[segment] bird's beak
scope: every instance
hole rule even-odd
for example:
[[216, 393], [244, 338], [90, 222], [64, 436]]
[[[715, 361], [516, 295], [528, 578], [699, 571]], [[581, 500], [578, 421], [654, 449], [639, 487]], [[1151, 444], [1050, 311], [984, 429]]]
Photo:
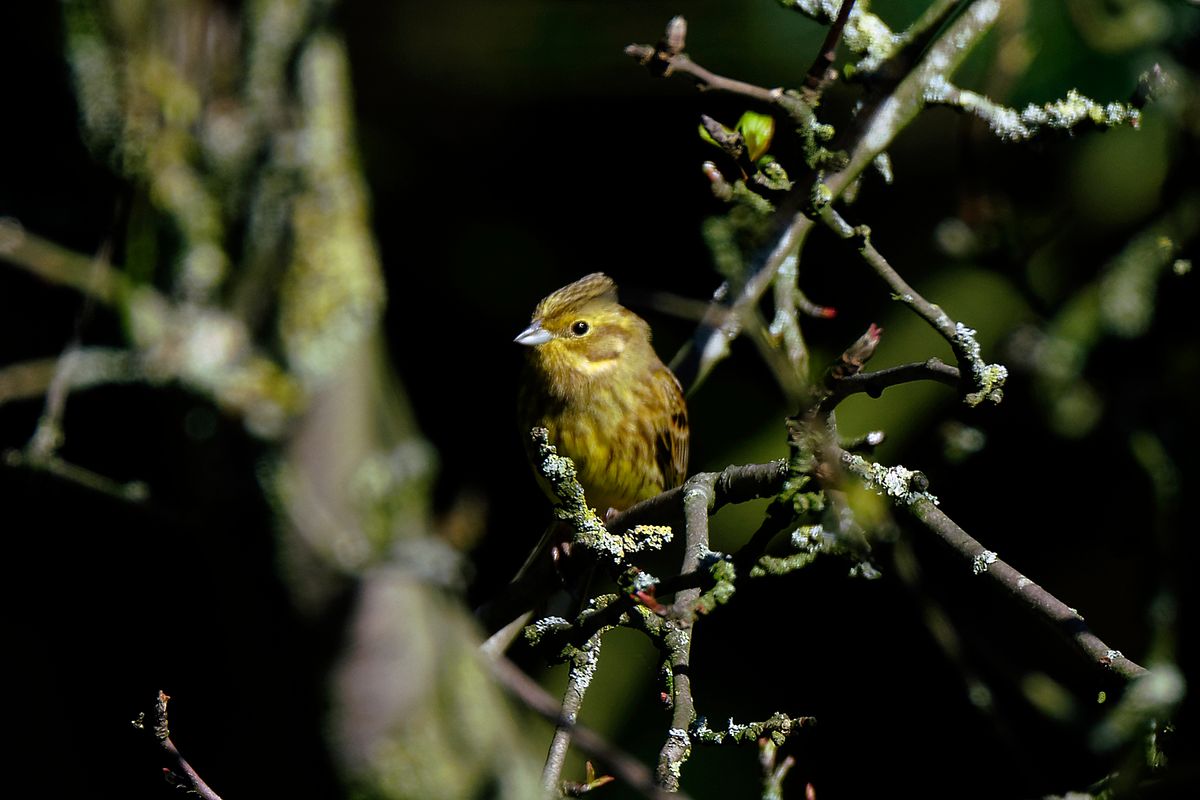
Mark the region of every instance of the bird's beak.
[[514, 342], [524, 345], [531, 346], [541, 345], [551, 340], [552, 334], [543, 328], [540, 322], [534, 322], [514, 339]]

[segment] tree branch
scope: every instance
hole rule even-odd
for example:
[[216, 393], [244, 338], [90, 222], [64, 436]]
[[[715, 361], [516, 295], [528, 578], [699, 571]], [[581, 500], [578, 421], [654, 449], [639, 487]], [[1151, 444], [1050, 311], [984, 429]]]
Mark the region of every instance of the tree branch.
[[842, 0], [837, 17], [831, 25], [818, 55], [808, 70], [804, 82], [806, 98], [810, 104], [815, 104], [821, 94], [832, 78], [830, 74], [845, 25], [855, 4], [855, 0]]
[[[47, 394], [56, 377], [65, 382], [65, 390], [70, 392], [109, 384], [134, 382], [145, 378], [134, 353], [120, 348], [84, 347], [73, 350], [61, 357], [39, 359], [16, 363], [0, 368], [0, 406], [10, 402], [35, 398]], [[60, 370], [60, 361], [68, 355], [72, 361], [70, 370]]]
[[922, 318], [947, 341], [959, 361], [970, 368], [971, 383], [962, 387], [965, 403], [974, 406], [986, 400], [997, 402], [1004, 396], [1002, 390], [1007, 377], [1007, 368], [999, 364], [988, 364], [982, 358], [980, 345], [974, 337], [975, 331], [959, 322], [955, 322], [941, 307], [927, 300], [907, 283], [870, 242], [870, 229], [865, 226], [852, 227], [831, 206], [822, 210], [822, 219], [833, 232], [845, 240], [854, 240], [865, 262], [891, 289], [895, 298], [902, 302]]
[[619, 778], [644, 797], [653, 800], [688, 800], [688, 796], [681, 791], [668, 792], [657, 785], [649, 768], [626, 753], [614, 747], [593, 731], [584, 726], [562, 719], [558, 702], [510, 661], [502, 657], [491, 661], [492, 674], [505, 689], [537, 714], [557, 725], [567, 725], [571, 731], [575, 745], [590, 756], [600, 761]]
[[599, 632], [573, 654], [569, 666], [567, 683], [554, 734], [548, 753], [543, 773], [542, 786], [548, 797], [559, 791], [563, 766], [586, 691], [591, 682], [598, 664], [601, 642], [601, 636]]
[[887, 495], [894, 505], [904, 510], [969, 563], [973, 573], [999, 586], [1034, 614], [1070, 640], [1090, 663], [1127, 680], [1145, 675], [1148, 671], [1099, 639], [1087, 627], [1081, 615], [1005, 562], [968, 534], [936, 506], [934, 498], [925, 491], [926, 481], [923, 475], [898, 467], [887, 468], [868, 462], [863, 457], [843, 452], [838, 455], [842, 466], [879, 492]]
[[824, 413], [831, 412], [841, 401], [854, 394], [865, 393], [873, 397], [879, 397], [885, 389], [900, 384], [924, 380], [932, 380], [957, 388], [961, 382], [960, 371], [936, 358], [931, 358], [924, 362], [909, 363], [866, 373], [859, 373], [834, 380], [830, 391], [819, 403], [818, 410]]
[[[691, 752], [691, 743], [688, 731], [696, 715], [691, 689], [689, 668], [695, 606], [700, 594], [699, 588], [688, 588], [677, 593], [664, 627], [662, 641], [667, 653], [667, 664], [671, 677], [672, 724], [666, 741], [661, 749], [656, 774], [657, 783], [669, 791], [678, 791], [681, 769]], [[704, 555], [709, 552], [709, 516], [715, 504], [716, 475], [710, 473], [700, 475], [688, 480], [683, 487], [686, 542], [681, 574], [697, 572]]]

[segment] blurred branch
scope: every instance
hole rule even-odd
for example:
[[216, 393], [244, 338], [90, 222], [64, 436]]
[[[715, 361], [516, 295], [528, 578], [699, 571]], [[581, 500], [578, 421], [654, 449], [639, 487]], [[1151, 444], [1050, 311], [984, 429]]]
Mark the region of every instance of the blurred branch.
[[764, 738], [759, 741], [760, 751], [759, 759], [763, 775], [763, 785], [762, 800], [783, 800], [782, 782], [795, 763], [794, 757], [788, 755], [781, 763], [777, 763], [777, 755], [778, 747], [770, 738]]
[[[207, 785], [183, 757], [171, 739], [167, 715], [167, 705], [170, 697], [160, 690], [155, 705], [149, 731], [157, 741], [159, 748], [167, 757], [171, 766], [163, 770], [165, 775], [172, 784], [206, 800], [221, 800], [220, 796]], [[143, 711], [133, 723], [134, 727], [140, 730], [147, 730], [146, 716]]]
[[1090, 386], [1084, 374], [1093, 350], [1107, 337], [1129, 339], [1145, 335], [1153, 324], [1163, 279], [1170, 280], [1189, 268], [1178, 260], [1200, 234], [1200, 194], [1188, 190], [1172, 207], [1138, 231], [1101, 269], [1095, 279], [1074, 293], [1042, 331], [1028, 330], [1010, 349], [1011, 359], [1035, 373], [1035, 387], [1045, 403], [1051, 426], [1064, 435], [1078, 437], [1088, 433], [1099, 419], [1106, 400]]
[[144, 481], [121, 482], [67, 461], [59, 456], [53, 454], [42, 457], [34, 457], [21, 450], [9, 449], [4, 452], [4, 463], [10, 467], [25, 468], [43, 471], [58, 478], [99, 493], [126, 502], [143, 502], [149, 498], [149, 489]]
[[[110, 384], [134, 382], [146, 378], [134, 354], [128, 350], [97, 347], [81, 347], [69, 351], [71, 369], [61, 372], [66, 391], [77, 391]], [[51, 358], [32, 360], [0, 367], [0, 407], [9, 402], [32, 399], [46, 394], [57, 375], [64, 354], [62, 358]]]
[[16, 219], [0, 217], [0, 259], [58, 285], [67, 286], [108, 305], [114, 305], [129, 288], [125, 277], [104, 259], [89, 257], [73, 251], [26, 231]]

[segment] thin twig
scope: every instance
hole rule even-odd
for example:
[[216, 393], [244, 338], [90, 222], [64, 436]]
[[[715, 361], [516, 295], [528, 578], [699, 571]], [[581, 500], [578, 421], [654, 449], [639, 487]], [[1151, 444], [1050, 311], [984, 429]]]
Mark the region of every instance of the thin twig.
[[830, 27], [818, 54], [808, 71], [804, 80], [806, 98], [814, 105], [830, 81], [830, 75], [845, 25], [855, 4], [855, 0], [843, 0], [836, 18]]
[[[1008, 371], [1003, 365], [987, 363], [982, 357], [979, 344], [974, 337], [975, 331], [954, 320], [938, 305], [930, 302], [908, 284], [874, 246], [870, 239], [870, 230], [865, 226], [851, 227], [833, 207], [825, 207], [821, 215], [826, 225], [841, 238], [854, 241], [864, 261], [890, 288], [894, 297], [916, 313], [947, 341], [960, 364], [969, 368], [960, 374], [960, 388], [968, 405], [976, 405], [985, 400], [999, 402]], [[969, 376], [969, 381], [961, 381], [964, 376]]]
[[28, 456], [24, 451], [13, 448], [3, 451], [3, 464], [16, 468], [27, 468], [46, 473], [84, 488], [125, 502], [140, 503], [149, 499], [150, 491], [146, 483], [138, 480], [123, 482], [108, 477], [68, 461], [55, 454], [36, 460]]
[[107, 263], [75, 252], [26, 231], [17, 221], [10, 218], [0, 218], [0, 258], [54, 283], [71, 287], [105, 304], [114, 304], [128, 287], [124, 275]]
[[598, 632], [574, 654], [570, 662], [567, 683], [556, 726], [543, 771], [543, 789], [549, 797], [559, 791], [563, 767], [586, 691], [592, 680], [598, 661], [602, 637]]
[[[714, 475], [713, 512], [728, 504], [736, 504], [759, 498], [772, 496], [778, 492], [786, 475], [786, 464], [782, 459], [761, 464], [730, 466], [719, 473], [698, 473], [693, 479]], [[685, 491], [686, 484], [639, 503], [610, 519], [607, 524], [611, 531], [619, 533], [641, 524], [659, 523], [670, 524], [681, 520], [681, 497]]]
[[[75, 319], [73, 335], [60, 357], [46, 391], [43, 409], [35, 430], [26, 447], [26, 452], [30, 460], [36, 463], [49, 459], [62, 444], [63, 434], [62, 422], [73, 374], [78, 367], [84, 321], [90, 317], [94, 304], [93, 295], [85, 294], [83, 308]], [[106, 240], [93, 259], [90, 268], [90, 280], [94, 283], [99, 282], [106, 273], [112, 248], [111, 240]]]
[[906, 508], [910, 513], [972, 565], [974, 571], [1002, 587], [1029, 609], [1069, 638], [1092, 663], [1127, 680], [1147, 674], [1148, 670], [1105, 643], [1089, 630], [1080, 614], [1019, 572], [971, 537], [927, 498], [920, 497]]
[[721, 91], [742, 96], [770, 105], [778, 106], [791, 115], [812, 113], [800, 99], [786, 93], [782, 87], [768, 88], [722, 76], [702, 66], [683, 53], [672, 54], [660, 47], [632, 43], [624, 49], [625, 54], [645, 65], [652, 65], [665, 76], [680, 74], [691, 78], [701, 90]]
[[[182, 786], [190, 792], [198, 795], [205, 800], [221, 800], [220, 796], [207, 785], [184, 758], [171, 740], [167, 715], [167, 705], [170, 697], [160, 690], [154, 708], [151, 732], [157, 741], [160, 749], [168, 758], [171, 765], [165, 772], [174, 777], [176, 785]], [[146, 730], [144, 712], [133, 723], [136, 728]]]
[[[839, 454], [840, 462], [847, 470], [888, 495], [892, 502], [916, 519], [970, 564], [973, 573], [1002, 588], [1038, 617], [1073, 642], [1082, 655], [1092, 664], [1128, 680], [1145, 675], [1148, 671], [1099, 639], [1088, 629], [1081, 615], [1005, 562], [968, 534], [936, 506], [932, 498], [920, 487], [910, 485], [914, 477], [920, 475], [900, 468], [887, 469], [844, 451]], [[918, 482], [927, 483], [922, 477]]]
[[834, 381], [830, 393], [819, 403], [819, 411], [826, 413], [832, 411], [841, 401], [854, 394], [866, 393], [872, 397], [878, 397], [886, 388], [900, 384], [926, 380], [932, 380], [953, 387], [960, 386], [960, 370], [935, 358], [931, 358], [924, 362], [910, 363], [845, 377]]
[[[73, 367], [66, 373], [67, 391], [76, 391], [110, 384], [132, 382], [144, 378], [144, 374], [138, 366], [136, 356], [130, 351], [110, 348], [86, 347], [72, 350]], [[61, 358], [44, 358], [11, 364], [0, 368], [0, 407], [8, 402], [31, 399], [45, 395], [58, 373]]]
[[854, 242], [866, 263], [888, 285], [896, 299], [902, 302], [915, 312], [948, 341], [953, 341], [956, 333], [954, 321], [937, 305], [928, 301], [907, 283], [874, 246], [870, 239], [870, 229], [864, 226], [851, 226], [832, 206], [822, 210], [822, 219], [828, 228], [843, 239]]
[[[644, 797], [654, 800], [689, 800], [684, 792], [668, 792], [656, 785], [652, 772], [648, 767], [608, 742], [589, 728], [576, 723], [570, 725], [575, 746], [591, 757], [600, 761], [620, 779]], [[491, 662], [492, 674], [505, 689], [536, 713], [557, 725], [565, 723], [560, 716], [559, 703], [540, 686], [506, 658], [497, 658]]]

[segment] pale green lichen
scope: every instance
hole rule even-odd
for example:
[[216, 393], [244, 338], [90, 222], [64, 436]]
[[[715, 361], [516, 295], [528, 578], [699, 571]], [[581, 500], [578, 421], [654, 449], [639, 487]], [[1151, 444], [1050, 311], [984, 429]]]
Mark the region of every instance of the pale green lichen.
[[698, 717], [692, 726], [691, 731], [692, 737], [697, 741], [707, 744], [721, 744], [724, 738], [724, 734], [720, 732], [708, 728], [706, 718], [702, 717]]
[[538, 450], [538, 470], [560, 502], [554, 509], [554, 515], [574, 528], [574, 542], [611, 559], [619, 564], [628, 554], [663, 548], [673, 535], [671, 528], [666, 525], [640, 525], [619, 535], [613, 535], [588, 503], [576, 474], [575, 465], [570, 458], [558, 455], [558, 451], [550, 443], [550, 435], [545, 428], [535, 428], [530, 433]]
[[673, 539], [673, 532], [670, 526], [660, 525], [639, 525], [619, 536], [625, 553], [633, 553], [648, 550], [660, 550]]
[[872, 162], [873, 166], [883, 180], [885, 184], [891, 185], [894, 179], [890, 157], [885, 150], [878, 154]]
[[578, 482], [576, 468], [569, 458], [558, 455], [555, 447], [549, 444], [547, 431], [543, 428], [533, 428], [531, 435], [538, 451], [537, 468], [542, 477], [549, 483], [552, 492], [559, 501], [554, 513], [557, 518], [571, 525], [574, 533], [573, 541], [610, 558], [619, 563], [630, 553], [661, 548], [672, 539], [673, 533], [668, 526], [642, 525], [618, 535], [612, 534], [587, 502], [582, 485]]
[[664, 753], [668, 751], [679, 755], [670, 759], [666, 766], [670, 773], [677, 781], [680, 777], [683, 765], [689, 758], [691, 754], [691, 740], [687, 731], [679, 728], [670, 728], [667, 733], [668, 740], [663, 749]]
[[936, 496], [923, 489], [913, 489], [914, 478], [922, 474], [899, 465], [887, 467], [877, 463], [868, 461], [858, 454], [844, 453], [842, 457], [843, 466], [864, 480], [870, 488], [878, 494], [887, 496], [905, 505], [910, 505], [920, 500], [927, 500], [935, 505], [939, 502]]
[[826, 141], [830, 141], [835, 134], [835, 127], [829, 124], [822, 123], [814, 116], [807, 121], [807, 127], [814, 140]]
[[756, 743], [763, 738], [768, 738], [775, 746], [782, 746], [788, 737], [802, 727], [816, 723], [814, 717], [792, 717], [781, 712], [775, 712], [766, 720], [743, 724], [737, 723], [730, 716], [724, 732], [708, 728], [706, 718], [698, 717], [691, 727], [692, 736], [702, 743], [719, 745], [729, 741], [736, 744]]
[[973, 560], [972, 567], [972, 571], [974, 575], [979, 575], [987, 572], [990, 566], [998, 560], [998, 555], [992, 551], [984, 550], [976, 555]]
[[976, 331], [959, 322], [955, 327], [955, 335], [952, 343], [956, 352], [967, 361], [972, 373], [975, 390], [966, 394], [964, 400], [967, 405], [974, 407], [986, 400], [998, 404], [1003, 399], [1003, 387], [1008, 376], [1007, 367], [999, 363], [987, 364], [982, 357], [982, 348], [975, 337]]
[[304, 405], [304, 396], [296, 381], [276, 364], [255, 350], [242, 323], [219, 309], [188, 304], [176, 306], [151, 288], [139, 288], [130, 292], [127, 301], [127, 328], [140, 356], [140, 365], [149, 380], [156, 382], [178, 379], [194, 389], [213, 397], [221, 407], [240, 416], [249, 430], [256, 435], [269, 438], [281, 435], [286, 424]]
[[642, 570], [637, 572], [632, 581], [629, 587], [630, 591], [634, 593], [651, 591], [660, 583], [659, 579], [647, 571]]
[[318, 383], [334, 374], [361, 349], [363, 338], [374, 328], [382, 312], [386, 293], [379, 258], [370, 229], [367, 190], [358, 167], [351, 112], [349, 67], [344, 47], [333, 37], [316, 36], [302, 53], [298, 66], [302, 113], [297, 152], [298, 168], [305, 186], [292, 207], [293, 258], [282, 279], [279, 330], [291, 366], [307, 380]]
[[601, 639], [599, 635], [594, 635], [583, 646], [575, 651], [570, 663], [568, 680], [581, 697], [586, 691], [593, 679], [597, 668], [600, 650]]
[[1071, 89], [1064, 98], [1040, 105], [1029, 104], [1021, 111], [995, 103], [986, 96], [953, 86], [943, 74], [936, 74], [927, 82], [923, 96], [925, 103], [954, 106], [983, 120], [1001, 140], [1012, 142], [1028, 141], [1050, 130], [1070, 132], [1082, 124], [1091, 124], [1105, 129], [1120, 125], [1139, 126], [1142, 113], [1130, 104], [1112, 102], [1102, 105]]
[[713, 586], [702, 594], [698, 599], [695, 605], [695, 610], [699, 613], [708, 614], [718, 606], [727, 603], [732, 598], [736, 591], [736, 571], [732, 559], [728, 558], [723, 554], [703, 548], [700, 558], [700, 564], [708, 567], [709, 572], [714, 581]]
[[876, 14], [866, 12], [857, 6], [851, 11], [843, 33], [843, 39], [850, 50], [864, 56], [854, 67], [855, 72], [873, 72], [894, 53], [901, 40]]
[[538, 619], [524, 628], [523, 633], [525, 639], [529, 645], [535, 647], [548, 635], [569, 630], [571, 629], [571, 623], [563, 617], [555, 616], [549, 616]]
[[[413, 516], [431, 513], [428, 507], [432, 481], [436, 474], [438, 464], [437, 451], [422, 439], [404, 440], [392, 449], [370, 452], [354, 471], [349, 480], [348, 494], [363, 524], [357, 526], [343, 526], [354, 530], [354, 538], [361, 538], [359, 561], [342, 565], [355, 571], [361, 570], [369, 558], [384, 554], [394, 541], [411, 533], [416, 526], [411, 524]], [[349, 554], [341, 554], [343, 561]]]
[[843, 0], [779, 0], [780, 4], [787, 9], [795, 11], [823, 24], [831, 24], [835, 19], [841, 7]]
[[767, 575], [781, 575], [801, 569], [814, 562], [820, 555], [844, 552], [836, 536], [825, 531], [821, 524], [799, 526], [790, 536], [790, 542], [797, 552], [786, 556], [762, 556], [750, 572], [752, 579]]
[[812, 215], [815, 216], [833, 200], [833, 193], [830, 187], [821, 181], [818, 181], [813, 184], [810, 194], [810, 210]]
[[[854, 69], [865, 71], [874, 71], [891, 55], [901, 38], [895, 34], [880, 17], [864, 9], [865, 4], [859, 3], [850, 10], [843, 32], [843, 40], [850, 51], [865, 56]], [[779, 0], [781, 5], [823, 24], [832, 24], [840, 11], [843, 0]]]

